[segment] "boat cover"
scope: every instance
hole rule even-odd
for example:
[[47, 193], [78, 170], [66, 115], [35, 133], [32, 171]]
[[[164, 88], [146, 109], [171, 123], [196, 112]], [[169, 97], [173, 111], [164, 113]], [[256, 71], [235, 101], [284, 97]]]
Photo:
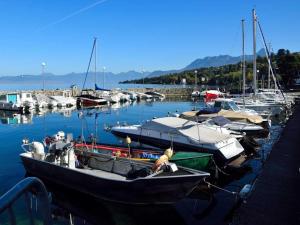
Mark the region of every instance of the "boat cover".
[[183, 135], [189, 138], [192, 142], [204, 144], [208, 144], [215, 143], [229, 139], [232, 136], [218, 132], [209, 128], [205, 125], [197, 123], [198, 122], [190, 121], [185, 119], [173, 117], [164, 117], [160, 118], [154, 119], [144, 124], [141, 128], [144, 129], [154, 130], [158, 131], [175, 135]]
[[[200, 121], [201, 121], [206, 118], [212, 118], [218, 116], [222, 116], [231, 120], [235, 120], [246, 122], [250, 122], [255, 124], [259, 124], [263, 122], [263, 118], [261, 116], [257, 115], [250, 115], [246, 113], [242, 112], [238, 112], [227, 110], [223, 110], [223, 109], [218, 112], [219, 113], [203, 114], [199, 115], [199, 117]], [[187, 111], [189, 112], [185, 112], [180, 115], [181, 118], [188, 118], [195, 117], [197, 113], [197, 111]]]

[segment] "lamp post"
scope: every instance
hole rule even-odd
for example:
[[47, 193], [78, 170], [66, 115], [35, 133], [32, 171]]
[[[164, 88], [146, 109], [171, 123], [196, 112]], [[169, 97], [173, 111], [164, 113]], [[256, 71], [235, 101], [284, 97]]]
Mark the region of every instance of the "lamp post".
[[143, 89], [144, 87], [144, 69], [142, 69], [142, 73], [143, 81]]
[[41, 63], [42, 69], [43, 83], [43, 91], [45, 91], [45, 69], [46, 63], [44, 62]]
[[[257, 78], [257, 87], [258, 89], [259, 77], [259, 70], [257, 68], [256, 72], [257, 76], [256, 74]], [[262, 87], [262, 82], [261, 85]], [[262, 81], [262, 80], [261, 79], [261, 81]]]
[[197, 85], [197, 75], [198, 71], [196, 70], [194, 71], [195, 75], [195, 88]]
[[105, 78], [105, 73], [106, 67], [104, 65], [102, 69], [103, 69], [103, 88], [104, 90]]

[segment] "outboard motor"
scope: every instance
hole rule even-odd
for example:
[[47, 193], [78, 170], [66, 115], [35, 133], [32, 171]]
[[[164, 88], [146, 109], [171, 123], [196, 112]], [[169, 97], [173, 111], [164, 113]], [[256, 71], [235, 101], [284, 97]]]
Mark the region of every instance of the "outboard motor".
[[65, 138], [65, 133], [62, 131], [58, 131], [56, 135], [54, 137], [56, 138], [54, 139], [58, 141], [59, 140], [64, 140]]
[[34, 159], [40, 160], [44, 160], [45, 154], [44, 147], [42, 143], [38, 142], [33, 142], [29, 144], [29, 149], [32, 153]]

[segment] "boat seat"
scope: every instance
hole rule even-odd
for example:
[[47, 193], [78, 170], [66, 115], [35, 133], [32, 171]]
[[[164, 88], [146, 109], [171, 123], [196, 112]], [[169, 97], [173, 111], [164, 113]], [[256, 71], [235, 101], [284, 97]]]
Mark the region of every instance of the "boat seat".
[[[117, 159], [113, 157], [109, 158], [93, 157], [91, 158], [90, 158], [88, 162], [88, 166], [92, 169], [103, 170], [101, 171], [111, 172], [115, 174], [116, 174], [127, 177], [128, 173], [132, 170], [133, 166], [132, 162], [129, 160], [123, 160]], [[137, 170], [144, 168], [145, 166], [134, 163], [134, 168]]]
[[112, 172], [113, 166], [114, 166], [114, 162], [115, 158], [107, 158], [93, 157], [88, 160], [88, 165], [91, 169], [95, 169], [104, 171], [108, 172]]

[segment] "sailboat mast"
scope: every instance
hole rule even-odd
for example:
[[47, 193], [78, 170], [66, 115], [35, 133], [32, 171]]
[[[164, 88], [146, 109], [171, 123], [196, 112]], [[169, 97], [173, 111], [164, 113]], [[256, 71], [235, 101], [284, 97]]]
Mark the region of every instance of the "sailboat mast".
[[244, 19], [242, 19], [242, 62], [243, 60], [242, 64], [242, 68], [243, 80], [243, 101], [245, 107], [245, 93], [246, 79], [246, 75], [245, 58], [245, 43], [244, 26]]
[[95, 50], [94, 56], [95, 64], [95, 75], [94, 80], [95, 78], [95, 83], [94, 88], [97, 83], [97, 38], [95, 38], [95, 48], [94, 46]]
[[256, 16], [255, 9], [252, 10], [253, 22], [253, 84], [254, 96], [256, 95], [257, 89], [257, 76], [256, 59]]
[[[270, 63], [268, 63], [268, 89], [270, 89], [270, 82], [271, 70]], [[271, 51], [271, 43], [269, 43], [269, 54]], [[270, 62], [271, 60], [271, 54], [270, 56]]]

